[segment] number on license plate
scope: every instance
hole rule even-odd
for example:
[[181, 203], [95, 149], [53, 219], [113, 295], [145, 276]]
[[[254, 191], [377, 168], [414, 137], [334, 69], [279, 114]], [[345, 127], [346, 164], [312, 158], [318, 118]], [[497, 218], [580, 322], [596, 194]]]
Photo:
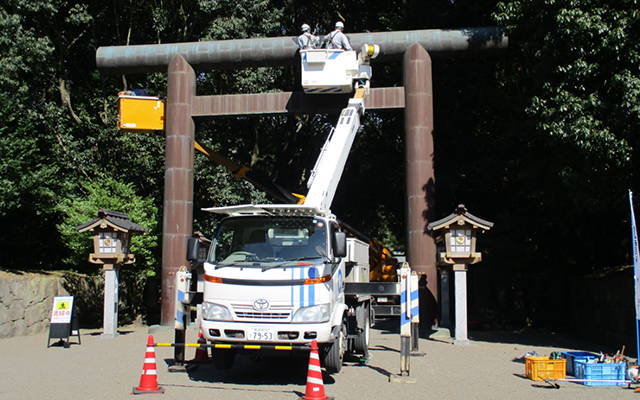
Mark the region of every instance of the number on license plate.
[[273, 329], [268, 327], [253, 327], [249, 329], [248, 336], [248, 340], [263, 341], [270, 341], [275, 340], [275, 337]]

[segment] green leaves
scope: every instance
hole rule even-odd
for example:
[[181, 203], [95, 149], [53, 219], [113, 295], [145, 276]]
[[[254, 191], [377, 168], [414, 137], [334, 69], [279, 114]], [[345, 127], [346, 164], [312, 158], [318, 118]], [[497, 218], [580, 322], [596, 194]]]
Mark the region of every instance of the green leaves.
[[209, 40], [241, 39], [246, 38], [278, 36], [281, 34], [280, 29], [283, 17], [283, 13], [282, 9], [276, 7], [268, 0], [253, 1], [249, 0], [220, 0], [209, 3], [205, 9], [215, 17], [206, 32], [205, 38]]
[[[0, 8], [0, 195], [0, 223], [16, 229], [0, 235], [0, 253], [12, 255], [0, 261], [0, 268], [74, 268], [86, 262], [88, 239], [73, 236], [74, 225], [94, 217], [97, 206], [122, 210], [132, 204], [131, 219], [145, 226], [160, 227], [164, 177], [164, 136], [117, 132], [117, 92], [139, 87], [163, 98], [166, 88], [166, 73], [106, 77], [95, 69], [95, 51], [99, 46], [295, 36], [304, 21], [325, 34], [339, 18], [345, 20], [347, 33], [356, 32], [504, 25], [509, 31], [509, 50], [502, 58], [433, 60], [438, 216], [464, 201], [473, 212], [496, 222], [496, 236], [517, 243], [506, 247], [497, 239], [492, 251], [503, 259], [518, 259], [524, 268], [543, 263], [593, 265], [604, 259], [594, 253], [567, 256], [559, 243], [596, 248], [598, 235], [611, 213], [619, 223], [626, 207], [623, 194], [637, 181], [640, 140], [640, 14], [636, 0], [541, 0], [454, 2], [350, 2], [333, 1], [320, 8], [311, 3], [286, 0], [189, 0], [174, 2], [116, 0], [112, 3], [47, 0], [8, 0]], [[364, 232], [401, 246], [404, 233], [404, 145], [402, 117], [393, 113], [367, 114], [366, 125], [357, 138], [341, 183], [335, 211], [348, 222], [359, 221]], [[197, 139], [237, 162], [258, 170], [292, 191], [306, 193], [305, 181], [336, 116], [315, 116], [226, 118], [198, 121]], [[196, 153], [194, 207], [196, 228], [209, 235], [215, 217], [199, 211], [201, 207], [273, 200], [242, 180]], [[211, 71], [197, 75], [199, 95], [299, 90], [298, 67]], [[155, 233], [146, 236], [136, 253], [141, 268], [149, 273], [159, 268], [159, 240]], [[402, 71], [398, 64], [376, 64], [374, 87], [401, 85]], [[618, 253], [617, 262], [625, 259], [621, 236], [610, 235], [606, 246]], [[600, 228], [593, 228], [584, 218], [600, 222]]]
[[[621, 123], [629, 120], [629, 113], [640, 100], [634, 87], [637, 77], [630, 72], [629, 67], [639, 72], [640, 64], [637, 57], [628, 54], [636, 54], [637, 41], [633, 39], [640, 17], [633, 1], [606, 2], [585, 0], [581, 1], [542, 2], [528, 1], [499, 4], [500, 13], [495, 15], [496, 19], [510, 24], [522, 50], [515, 62], [521, 64], [523, 73], [533, 72], [535, 79], [531, 80], [522, 75], [522, 81], [527, 83], [531, 99], [526, 111], [530, 119], [535, 120], [539, 131], [574, 146], [589, 157], [622, 167], [628, 167], [631, 160], [632, 146], [628, 139], [636, 136], [635, 124]], [[537, 27], [527, 21], [536, 21]]]
[[132, 183], [124, 183], [108, 176], [104, 176], [92, 182], [87, 182], [82, 185], [83, 192], [80, 196], [64, 199], [55, 207], [63, 216], [63, 221], [58, 226], [62, 241], [71, 253], [65, 261], [69, 265], [78, 268], [88, 265], [88, 255], [93, 252], [93, 242], [90, 235], [86, 233], [78, 233], [76, 227], [93, 219], [97, 216], [98, 209], [105, 209], [127, 213], [132, 222], [149, 229], [149, 233], [132, 235], [130, 252], [136, 256], [135, 266], [140, 266], [147, 276], [154, 276], [158, 270], [159, 264], [153, 253], [154, 248], [158, 245], [158, 231], [159, 213], [151, 198], [142, 198], [136, 194]]

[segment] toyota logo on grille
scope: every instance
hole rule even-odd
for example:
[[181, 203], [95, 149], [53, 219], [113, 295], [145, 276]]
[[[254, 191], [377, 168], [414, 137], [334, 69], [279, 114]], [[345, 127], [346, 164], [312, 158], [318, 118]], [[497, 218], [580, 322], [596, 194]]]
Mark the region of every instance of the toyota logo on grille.
[[270, 305], [268, 300], [264, 299], [259, 299], [253, 302], [253, 308], [258, 311], [268, 310], [266, 309], [268, 309]]

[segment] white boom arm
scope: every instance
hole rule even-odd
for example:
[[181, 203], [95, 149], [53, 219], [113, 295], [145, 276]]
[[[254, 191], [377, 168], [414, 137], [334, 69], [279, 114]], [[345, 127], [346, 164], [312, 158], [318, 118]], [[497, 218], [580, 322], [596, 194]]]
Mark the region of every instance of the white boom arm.
[[364, 44], [356, 60], [355, 51], [311, 50], [301, 51], [303, 87], [306, 93], [334, 93], [350, 91], [353, 86], [357, 89], [353, 98], [349, 100], [347, 107], [342, 110], [337, 126], [330, 133], [321, 151], [307, 184], [309, 190], [303, 205], [323, 210], [328, 215], [353, 142], [360, 125], [360, 116], [365, 112], [364, 99], [368, 94], [369, 82], [372, 72], [369, 63], [371, 59], [377, 57], [380, 51], [379, 46]]
[[360, 126], [360, 115], [364, 113], [363, 98], [351, 98], [346, 108], [342, 110], [337, 126], [333, 129], [323, 147], [315, 166], [312, 171], [307, 185], [309, 190], [303, 205], [313, 207], [328, 211], [330, 208], [356, 134]]

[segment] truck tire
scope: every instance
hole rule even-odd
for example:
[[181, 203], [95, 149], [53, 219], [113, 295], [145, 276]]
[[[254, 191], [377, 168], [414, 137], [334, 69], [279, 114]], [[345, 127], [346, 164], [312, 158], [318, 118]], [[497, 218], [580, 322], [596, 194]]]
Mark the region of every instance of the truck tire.
[[363, 321], [362, 326], [357, 327], [358, 331], [358, 335], [354, 339], [354, 349], [357, 354], [367, 355], [370, 338], [370, 331], [371, 327], [370, 318], [370, 312], [371, 308], [368, 302], [364, 302], [359, 305], [356, 309], [356, 315], [361, 312], [363, 315]]
[[326, 348], [324, 354], [324, 366], [329, 374], [339, 373], [342, 366], [347, 345], [347, 322], [345, 318], [340, 328], [339, 337]]
[[235, 358], [236, 352], [235, 350], [221, 349], [212, 348], [212, 357], [214, 365], [218, 370], [228, 370], [233, 366]]

